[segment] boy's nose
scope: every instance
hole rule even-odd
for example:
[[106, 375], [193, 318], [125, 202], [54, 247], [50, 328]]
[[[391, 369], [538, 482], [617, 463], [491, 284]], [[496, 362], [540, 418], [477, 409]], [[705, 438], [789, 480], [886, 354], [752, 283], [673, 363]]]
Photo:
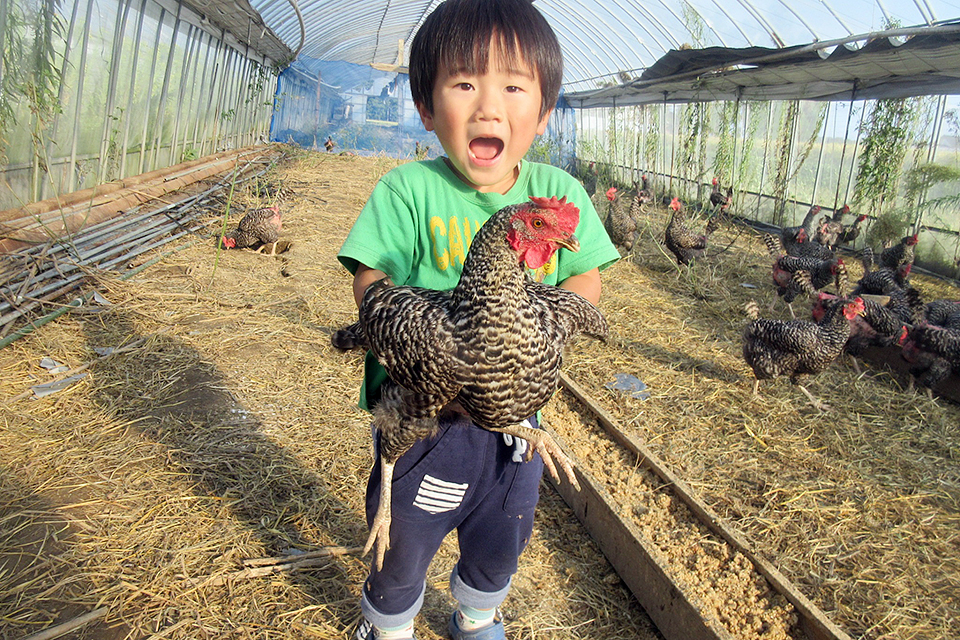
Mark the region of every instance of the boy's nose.
[[500, 120], [503, 116], [504, 110], [503, 101], [496, 95], [486, 93], [481, 95], [477, 105], [476, 117], [481, 120]]

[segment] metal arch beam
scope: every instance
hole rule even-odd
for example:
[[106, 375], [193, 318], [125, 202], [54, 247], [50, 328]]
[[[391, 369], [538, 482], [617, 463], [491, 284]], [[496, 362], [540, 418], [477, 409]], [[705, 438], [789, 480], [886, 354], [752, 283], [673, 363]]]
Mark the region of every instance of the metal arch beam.
[[[633, 16], [635, 11], [640, 12], [659, 24], [656, 20], [642, 4], [629, 2], [629, 7], [624, 7], [619, 0], [608, 0], [615, 4], [628, 15]], [[634, 24], [645, 32], [663, 51], [667, 50], [660, 40], [642, 21], [633, 18]], [[662, 53], [655, 53], [647, 47], [647, 49], [653, 60], [658, 59]], [[666, 35], [669, 39], [672, 34], [666, 30], [661, 25], [659, 29], [662, 35]], [[624, 24], [633, 36], [639, 38], [633, 31], [633, 29], [624, 23]]]
[[688, 1], [686, 3], [691, 10], [708, 26], [723, 47], [727, 48], [728, 46], [722, 35], [714, 26], [710, 20]]
[[740, 33], [749, 46], [755, 46], [755, 44], [747, 33], [743, 30], [739, 24], [726, 10], [718, 0], [712, 0], [714, 4]]
[[813, 41], [819, 41], [821, 38], [803, 17], [796, 11], [793, 8], [786, 0], [778, 0], [782, 5], [803, 24], [811, 34]]
[[[693, 36], [689, 27], [681, 16], [677, 14], [675, 10], [667, 4], [665, 0], [659, 0], [660, 4], [684, 27], [691, 36]], [[685, 1], [685, 4], [699, 17], [703, 20], [701, 15], [690, 2]], [[714, 35], [718, 37], [722, 43], [722, 39], [719, 35], [705, 19], [704, 22], [710, 28]], [[697, 43], [698, 47], [704, 47], [707, 43]]]
[[[557, 10], [549, 12], [549, 18], [567, 27], [563, 33], [564, 37], [569, 38], [568, 43], [577, 49], [580, 54], [577, 59], [584, 61], [596, 57], [592, 50], [609, 48], [609, 41], [605, 41], [602, 32], [592, 25], [603, 24], [604, 18], [595, 12], [580, 6], [574, 13], [558, 5], [553, 5]], [[632, 66], [628, 60], [620, 53], [619, 49], [614, 48], [612, 52], [617, 56], [610, 55], [611, 61], [625, 67]], [[581, 73], [592, 76], [598, 73], [597, 68], [587, 69], [585, 64], [581, 62]], [[583, 25], [590, 25], [586, 30]], [[612, 73], [616, 70], [611, 70], [606, 73]], [[565, 66], [568, 58], [565, 57]]]
[[[636, 5], [637, 10], [646, 16], [648, 20], [655, 24], [660, 32], [661, 33], [666, 36], [667, 40], [676, 48], [680, 47], [680, 42], [674, 37], [672, 32], [662, 23], [657, 16], [644, 6], [641, 3]], [[668, 47], [663, 47], [665, 53]], [[655, 60], [659, 58], [659, 56], [655, 56]]]
[[848, 27], [848, 26], [840, 17], [829, 3], [825, 0], [819, 0], [822, 5], [827, 9], [834, 18], [841, 26], [841, 27], [847, 31], [849, 35], [854, 35], [854, 31]]
[[783, 48], [785, 45], [783, 41], [771, 26], [748, 0], [737, 0], [743, 6], [768, 34], [771, 38], [776, 47]]
[[[563, 33], [567, 40], [566, 44], [574, 48], [580, 55], [574, 56], [572, 61], [569, 56], [564, 56], [564, 67], [579, 66], [579, 73], [592, 76], [596, 74], [596, 67], [588, 69], [585, 62], [597, 56], [591, 52], [595, 49], [602, 49], [605, 43], [598, 30], [592, 29], [582, 29], [583, 21], [577, 22], [578, 16], [572, 19], [567, 12], [558, 11], [550, 14], [550, 19], [554, 20], [557, 25], [563, 25], [566, 29]], [[624, 66], [630, 66], [626, 59], [616, 52]], [[612, 62], [617, 63], [615, 59], [611, 58]]]

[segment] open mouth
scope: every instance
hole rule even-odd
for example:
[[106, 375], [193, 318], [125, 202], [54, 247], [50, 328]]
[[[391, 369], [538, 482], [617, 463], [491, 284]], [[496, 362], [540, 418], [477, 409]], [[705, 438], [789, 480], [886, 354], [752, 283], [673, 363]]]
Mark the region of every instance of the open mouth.
[[479, 137], [470, 141], [469, 146], [470, 152], [478, 163], [482, 164], [491, 163], [497, 159], [504, 149], [504, 145], [503, 141], [497, 138], [485, 137]]

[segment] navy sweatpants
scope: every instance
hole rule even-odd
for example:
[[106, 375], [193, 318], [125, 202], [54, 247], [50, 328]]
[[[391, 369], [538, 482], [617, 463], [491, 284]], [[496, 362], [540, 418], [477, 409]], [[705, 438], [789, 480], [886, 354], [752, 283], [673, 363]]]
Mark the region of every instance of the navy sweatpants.
[[[457, 601], [480, 610], [498, 606], [505, 597], [518, 566], [518, 557], [530, 540], [543, 466], [539, 453], [529, 462], [522, 461], [527, 442], [474, 426], [465, 415], [442, 418], [436, 437], [418, 442], [395, 463], [390, 541], [381, 572], [374, 565], [364, 585], [361, 607], [368, 621], [380, 627], [398, 627], [413, 619], [422, 605], [427, 569], [445, 536], [456, 528], [461, 556], [451, 578], [451, 590]], [[368, 483], [366, 503], [368, 526], [372, 521], [379, 504], [381, 469], [378, 455]], [[536, 427], [535, 417], [529, 423]]]

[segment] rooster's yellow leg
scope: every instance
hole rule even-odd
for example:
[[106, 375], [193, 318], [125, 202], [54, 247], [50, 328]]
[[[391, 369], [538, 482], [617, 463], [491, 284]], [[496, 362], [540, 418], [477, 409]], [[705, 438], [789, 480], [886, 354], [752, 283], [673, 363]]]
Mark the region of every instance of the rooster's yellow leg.
[[819, 410], [823, 412], [832, 410], [831, 406], [817, 398], [802, 385], [798, 384], [799, 389], [807, 396], [810, 401], [810, 404]]
[[556, 467], [558, 463], [572, 485], [579, 491], [580, 487], [573, 470], [574, 466], [571, 460], [560, 448], [550, 434], [540, 429], [535, 429], [521, 425], [515, 425], [511, 427], [490, 430], [512, 435], [528, 442], [529, 446], [526, 455], [527, 462], [531, 459], [534, 451], [539, 451], [545, 465], [553, 478], [559, 482], [560, 478]]
[[376, 542], [376, 561], [378, 570], [382, 570], [385, 553], [390, 546], [389, 531], [392, 518], [391, 511], [392, 489], [392, 479], [395, 465], [381, 458], [382, 477], [381, 481], [380, 500], [378, 508], [370, 528], [370, 532], [363, 551], [363, 555], [367, 554]]

